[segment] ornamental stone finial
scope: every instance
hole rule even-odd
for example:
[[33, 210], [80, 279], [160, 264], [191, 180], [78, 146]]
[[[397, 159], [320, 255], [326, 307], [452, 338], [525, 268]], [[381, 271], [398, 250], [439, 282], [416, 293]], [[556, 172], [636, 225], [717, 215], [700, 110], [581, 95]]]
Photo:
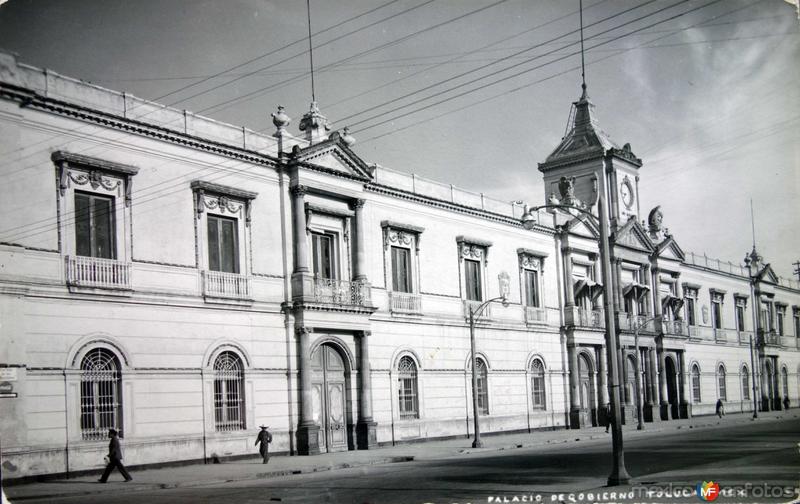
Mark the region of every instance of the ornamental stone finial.
[[284, 112], [284, 107], [281, 105], [277, 105], [277, 113], [273, 112], [271, 115], [273, 124], [276, 126], [277, 130], [273, 136], [279, 137], [285, 134], [286, 128], [291, 122], [291, 118]]
[[342, 136], [341, 137], [344, 143], [349, 147], [351, 147], [356, 141], [354, 137], [350, 134], [349, 126], [345, 126], [342, 132]]

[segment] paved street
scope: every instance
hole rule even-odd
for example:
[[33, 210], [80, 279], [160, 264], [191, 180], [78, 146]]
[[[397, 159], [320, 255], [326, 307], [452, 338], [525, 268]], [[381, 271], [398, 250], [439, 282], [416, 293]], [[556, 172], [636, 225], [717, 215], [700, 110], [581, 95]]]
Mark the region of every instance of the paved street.
[[[478, 451], [450, 456], [422, 458], [411, 462], [372, 465], [355, 468], [241, 481], [200, 483], [191, 487], [134, 490], [122, 483], [116, 483], [118, 492], [63, 497], [27, 498], [24, 502], [150, 503], [256, 503], [271, 502], [435, 503], [502, 502], [515, 496], [533, 498], [540, 495], [544, 502], [569, 501], [570, 495], [580, 502], [580, 493], [587, 502], [589, 492], [600, 502], [623, 500], [602, 493], [633, 489], [603, 488], [610, 469], [610, 437], [586, 436], [580, 441], [569, 440], [564, 431], [561, 443], [514, 449]], [[667, 430], [647, 433], [627, 432], [626, 459], [628, 469], [638, 485], [678, 485], [687, 492], [700, 482], [714, 480], [724, 492], [736, 485], [751, 484], [759, 488], [730, 497], [724, 495], [716, 502], [786, 502], [792, 499], [782, 495], [764, 499], [762, 485], [767, 484], [770, 491], [780, 485], [797, 486], [800, 467], [797, 444], [800, 433], [800, 423], [796, 415], [750, 422], [742, 415], [734, 422], [724, 420], [718, 425]], [[632, 501], [698, 502], [696, 495], [678, 497], [662, 495], [652, 486], [650, 496], [639, 494]], [[15, 488], [11, 486], [12, 503]]]

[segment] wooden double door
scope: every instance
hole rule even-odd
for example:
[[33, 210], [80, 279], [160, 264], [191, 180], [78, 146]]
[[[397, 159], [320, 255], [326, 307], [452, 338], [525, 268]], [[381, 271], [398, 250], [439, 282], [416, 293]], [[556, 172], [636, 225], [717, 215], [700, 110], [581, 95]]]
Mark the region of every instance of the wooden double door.
[[347, 371], [340, 353], [332, 346], [323, 343], [314, 353], [311, 360], [313, 407], [313, 419], [320, 426], [319, 435], [319, 443], [320, 451], [325, 452], [344, 451], [348, 449], [347, 399]]

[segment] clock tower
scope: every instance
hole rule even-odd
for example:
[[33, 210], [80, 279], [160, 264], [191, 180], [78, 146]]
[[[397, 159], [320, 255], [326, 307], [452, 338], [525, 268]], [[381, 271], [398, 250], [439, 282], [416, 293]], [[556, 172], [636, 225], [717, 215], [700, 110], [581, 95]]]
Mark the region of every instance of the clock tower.
[[[567, 133], [556, 148], [538, 168], [544, 176], [546, 202], [561, 201], [568, 196], [575, 203], [591, 207], [595, 206], [599, 190], [605, 191], [610, 223], [613, 229], [640, 215], [638, 183], [639, 177], [638, 172], [643, 163], [634, 155], [629, 144], [619, 147], [598, 124], [593, 105], [583, 84], [581, 97], [572, 104]], [[572, 186], [570, 196], [563, 193], [564, 184], [563, 178]]]

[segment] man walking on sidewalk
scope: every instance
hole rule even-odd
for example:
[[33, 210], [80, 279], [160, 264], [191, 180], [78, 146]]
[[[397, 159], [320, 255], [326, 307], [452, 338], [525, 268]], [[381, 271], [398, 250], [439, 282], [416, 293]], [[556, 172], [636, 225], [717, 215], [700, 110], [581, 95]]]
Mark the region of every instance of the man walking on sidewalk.
[[110, 438], [109, 446], [108, 461], [107, 465], [103, 474], [98, 481], [101, 483], [106, 483], [108, 478], [115, 467], [119, 469], [120, 472], [125, 479], [125, 482], [131, 481], [132, 478], [122, 463], [122, 452], [116, 429], [109, 429], [108, 437]]
[[259, 451], [263, 459], [263, 464], [267, 464], [269, 460], [269, 445], [272, 441], [272, 435], [268, 430], [269, 426], [264, 426], [262, 425], [255, 444], [257, 445], [260, 443]]

